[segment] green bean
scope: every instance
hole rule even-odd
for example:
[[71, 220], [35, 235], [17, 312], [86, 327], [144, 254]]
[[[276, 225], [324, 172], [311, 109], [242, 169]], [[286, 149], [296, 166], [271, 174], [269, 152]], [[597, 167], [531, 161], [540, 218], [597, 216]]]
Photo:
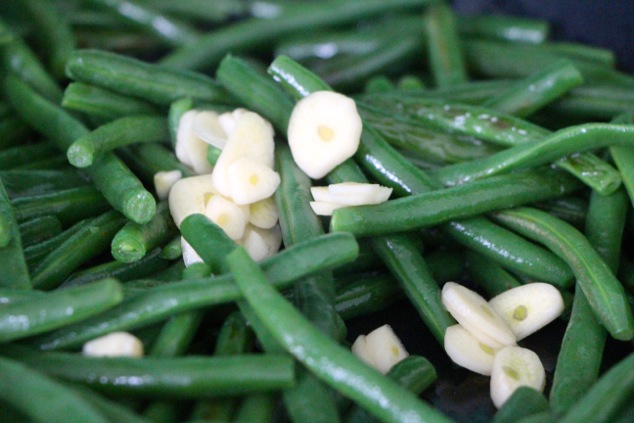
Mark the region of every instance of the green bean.
[[456, 219], [472, 217], [491, 211], [503, 209], [542, 200], [552, 199], [579, 189], [580, 185], [575, 179], [554, 170], [542, 169], [523, 173], [516, 173], [502, 177], [492, 177], [471, 183], [392, 200], [379, 205], [347, 207], [334, 210], [330, 224], [331, 231], [348, 231], [357, 236], [382, 235], [407, 231], [450, 221]]
[[430, 67], [436, 86], [441, 87], [446, 87], [466, 82], [467, 76], [462, 51], [461, 43], [458, 36], [456, 21], [452, 11], [448, 4], [440, 3], [430, 7], [426, 12], [425, 16], [426, 24], [426, 33], [428, 40], [428, 51]]
[[56, 248], [62, 243], [83, 227], [88, 225], [91, 219], [87, 218], [76, 223], [59, 234], [47, 240], [35, 245], [29, 246], [24, 249], [24, 256], [30, 270], [32, 271], [35, 265], [43, 258]]
[[542, 393], [531, 387], [525, 386], [521, 386], [515, 391], [497, 412], [492, 419], [492, 423], [511, 423], [547, 410], [549, 405], [547, 400]]
[[119, 423], [150, 423], [148, 420], [136, 414], [129, 408], [119, 402], [113, 401], [87, 388], [73, 383], [72, 390], [78, 395], [96, 408], [107, 417], [108, 421], [115, 421]]
[[518, 82], [508, 89], [488, 99], [483, 105], [504, 113], [511, 114], [520, 117], [526, 117], [564, 94], [574, 87], [582, 84], [584, 79], [573, 64], [566, 60], [561, 60], [533, 75]]
[[178, 231], [171, 216], [167, 202], [161, 202], [157, 207], [156, 213], [150, 221], [144, 224], [140, 224], [133, 222], [129, 222], [116, 234], [112, 240], [111, 247], [112, 256], [117, 260], [126, 263], [130, 263], [141, 259], [149, 251], [155, 248], [163, 245], [177, 235]]
[[27, 302], [20, 302], [3, 307], [0, 311], [0, 342], [4, 343], [47, 332], [86, 319], [114, 306], [123, 300], [123, 295], [120, 284], [115, 279], [104, 279], [104, 280], [80, 287], [71, 288], [52, 292], [40, 297], [32, 299]]
[[91, 186], [72, 188], [45, 194], [18, 198], [12, 201], [16, 217], [20, 222], [47, 215], [53, 215], [59, 219], [63, 226], [68, 226], [82, 219], [94, 216], [110, 209], [108, 203], [104, 198], [96, 189]]
[[458, 17], [457, 22], [458, 29], [460, 33], [464, 38], [473, 36], [496, 39], [507, 41], [540, 44], [544, 43], [548, 38], [550, 30], [550, 26], [548, 22], [543, 20], [520, 18], [522, 17], [499, 15], [473, 15], [469, 16]]
[[[525, 77], [538, 71], [561, 59], [561, 54], [548, 49], [541, 45], [514, 44], [499, 42], [470, 39], [463, 42], [467, 67], [475, 74], [492, 78], [510, 78]], [[629, 75], [619, 72], [608, 66], [581, 60], [576, 60], [569, 55], [568, 59], [572, 60], [587, 82], [602, 85], [611, 84], [625, 88], [631, 88], [634, 84], [634, 78]]]
[[[40, 422], [51, 422], [80, 421], [101, 422], [105, 423], [109, 421], [90, 404], [76, 395], [73, 391], [57, 380], [44, 375], [37, 371], [15, 360], [0, 357], [0, 369], [3, 375], [0, 381], [0, 397], [9, 404], [25, 415], [29, 417], [29, 421]], [[38, 398], [46, 398], [46, 401], [33, 401], [34, 396]]]
[[588, 201], [584, 198], [577, 196], [569, 196], [534, 204], [535, 207], [545, 211], [569, 223], [577, 228], [583, 228], [585, 223], [588, 206]]
[[95, 86], [78, 82], [71, 82], [65, 89], [61, 105], [67, 109], [77, 111], [100, 120], [106, 122], [130, 115], [141, 114], [158, 114], [159, 110], [151, 104], [145, 101]]
[[46, 295], [46, 293], [42, 291], [27, 289], [0, 288], [0, 305], [4, 306], [9, 304], [13, 304], [18, 302], [27, 301], [34, 299], [40, 298]]
[[222, 103], [230, 100], [226, 94], [213, 79], [198, 73], [174, 69], [159, 65], [147, 63], [142, 61], [121, 55], [97, 50], [76, 50], [71, 56], [67, 63], [66, 68], [67, 75], [74, 80], [107, 89], [120, 94], [132, 96], [161, 106], [167, 106], [172, 102], [184, 97], [188, 97], [205, 101]]
[[232, 0], [216, 0], [211, 5], [205, 0], [192, 0], [182, 3], [176, 3], [170, 0], [142, 0], [146, 3], [158, 10], [169, 15], [175, 15], [186, 18], [189, 20], [199, 20], [203, 22], [219, 23], [223, 22], [232, 17], [242, 15], [249, 12], [247, 4], [243, 4]]
[[391, 116], [369, 109], [361, 109], [359, 111], [363, 119], [370, 125], [388, 142], [396, 148], [406, 150], [408, 156], [415, 155], [431, 162], [442, 164], [450, 164], [486, 156], [500, 150], [499, 148], [472, 137], [459, 135], [452, 135], [427, 128], [423, 123], [404, 115]]
[[[615, 145], [610, 147], [610, 153], [622, 176], [623, 183], [627, 191], [631, 201], [634, 205], [634, 172], [632, 166], [634, 163], [634, 146], [626, 145]], [[615, 123], [629, 124], [630, 126], [634, 121], [634, 113], [628, 113], [617, 116], [614, 120]]]
[[447, 421], [448, 419], [407, 391], [358, 360], [348, 351], [313, 327], [297, 310], [269, 285], [266, 277], [251, 260], [243, 249], [238, 248], [228, 256], [229, 266], [245, 298], [258, 316], [279, 343], [291, 354], [318, 377], [348, 397], [357, 402], [377, 417], [386, 421]]
[[[240, 312], [237, 311], [230, 314], [224, 321], [218, 333], [214, 350], [214, 356], [225, 356], [238, 355], [248, 353], [252, 350], [254, 337], [253, 332], [248, 322]], [[191, 420], [210, 420], [217, 419], [231, 420], [231, 417], [238, 403], [236, 398], [229, 398], [225, 399], [212, 401], [202, 401], [196, 404], [191, 416]]]
[[518, 169], [537, 166], [551, 162], [565, 156], [593, 149], [610, 146], [625, 146], [634, 143], [634, 129], [625, 125], [591, 123], [572, 127], [558, 131], [537, 142], [531, 142], [515, 146], [485, 158], [474, 161], [447, 166], [433, 173], [444, 183], [450, 185], [467, 182], [480, 178]]
[[[57, 102], [62, 98], [62, 93], [61, 89], [53, 78], [48, 73], [33, 51], [29, 47], [17, 34], [12, 34], [11, 41], [0, 45], [0, 70], [7, 74], [12, 73], [21, 80], [51, 101]], [[0, 31], [7, 32], [11, 32], [6, 23], [0, 20]]]
[[52, 251], [36, 265], [32, 273], [32, 283], [35, 288], [47, 290], [51, 289], [60, 284], [76, 269], [90, 259], [96, 257], [108, 248], [112, 238], [123, 224], [125, 220], [118, 212], [112, 210], [92, 219], [91, 223], [81, 228]]
[[[103, 195], [113, 207], [135, 222], [143, 223], [150, 220], [155, 211], [155, 201], [151, 194], [145, 189], [135, 175], [113, 154], [105, 154], [90, 167], [86, 169], [86, 173]], [[86, 135], [89, 131], [85, 126], [54, 104], [46, 100], [16, 78], [10, 76], [5, 78], [4, 85], [5, 91], [12, 105], [23, 119], [38, 132], [42, 133], [54, 141], [60, 150], [66, 151], [72, 141]]]
[[468, 251], [466, 256], [468, 273], [471, 279], [482, 289], [486, 292], [487, 296], [491, 298], [508, 290], [522, 285], [515, 277], [501, 266], [491, 259], [473, 251]]
[[397, 39], [395, 38], [387, 40], [367, 54], [356, 56], [340, 56], [324, 61], [315, 63], [312, 67], [333, 89], [350, 92], [363, 87], [365, 80], [370, 76], [394, 71], [410, 64], [422, 50], [422, 43], [419, 37], [408, 36]]
[[360, 277], [356, 281], [346, 283], [337, 291], [336, 298], [336, 310], [345, 321], [355, 317], [371, 314], [382, 310], [388, 306], [403, 298], [403, 293], [396, 279], [390, 273]]
[[602, 64], [609, 67], [615, 67], [616, 63], [616, 56], [614, 51], [607, 49], [574, 42], [549, 42], [542, 45], [545, 49], [570, 58], [594, 62], [598, 64]]
[[0, 286], [8, 288], [18, 288], [27, 289], [31, 287], [31, 281], [25, 259], [18, 225], [13, 208], [10, 202], [1, 178], [0, 179]]
[[42, 51], [46, 54], [52, 74], [59, 79], [63, 79], [64, 75], [64, 67], [67, 60], [71, 53], [76, 48], [76, 41], [68, 22], [64, 15], [50, 1], [42, 0], [29, 0], [21, 2], [29, 18], [38, 31], [33, 31], [33, 35]]
[[31, 144], [13, 147], [0, 151], [0, 168], [4, 170], [10, 170], [19, 166], [25, 164], [45, 158], [49, 158], [52, 154], [57, 153], [55, 147], [48, 142], [39, 142], [41, 143]]
[[72, 274], [61, 284], [61, 288], [86, 284], [96, 280], [111, 277], [123, 282], [145, 277], [148, 277], [156, 272], [168, 267], [169, 261], [161, 257], [161, 248], [156, 248], [146, 254], [143, 258], [131, 263], [123, 263], [115, 260], [93, 266], [89, 268], [78, 271]]
[[[391, 379], [414, 394], [418, 395], [430, 386], [436, 379], [436, 372], [434, 367], [425, 357], [414, 355], [410, 355], [397, 363], [387, 372], [387, 377]], [[377, 420], [368, 412], [356, 405], [347, 413], [346, 423], [376, 422]]]
[[236, 413], [234, 420], [237, 423], [250, 423], [256, 421], [267, 422], [272, 421], [275, 410], [275, 397], [270, 394], [256, 394], [248, 396], [244, 399]]
[[227, 272], [225, 261], [226, 255], [238, 245], [230, 238], [226, 234], [218, 225], [202, 214], [195, 213], [186, 217], [181, 223], [180, 230], [182, 235], [211, 269], [212, 273], [217, 274], [223, 274]]
[[169, 45], [174, 46], [183, 45], [194, 42], [198, 37], [198, 31], [186, 24], [178, 21], [160, 13], [145, 5], [124, 0], [84, 0], [87, 4], [99, 9], [108, 11], [123, 22], [131, 26], [154, 36]]
[[[236, 98], [242, 103], [249, 103], [249, 109], [261, 114], [266, 114], [267, 118], [280, 133], [286, 134], [289, 119], [294, 103], [284, 91], [280, 89], [279, 85], [273, 82], [269, 76], [263, 73], [243, 59], [228, 55], [219, 63], [216, 75], [217, 80]], [[271, 107], [273, 103], [275, 107]]]
[[595, 314], [603, 325], [614, 338], [621, 340], [627, 340], [634, 337], [634, 317], [624, 291], [623, 287], [613, 274], [609, 267], [596, 252], [586, 238], [576, 229], [564, 222], [541, 211], [527, 208], [520, 208], [512, 210], [494, 213], [495, 218], [499, 221], [528, 237], [542, 243], [567, 262], [573, 271], [579, 285], [586, 296]]
[[612, 421], [613, 416], [618, 412], [620, 407], [624, 406], [631, 398], [631, 393], [634, 388], [634, 354], [630, 353], [628, 356], [612, 367], [597, 381], [587, 393], [578, 399], [560, 421], [566, 423], [577, 422], [586, 419], [596, 422], [607, 422]]
[[[183, 282], [161, 283], [160, 287], [145, 289], [140, 293], [132, 294], [120, 305], [96, 318], [88, 320], [80, 324], [61, 329], [48, 335], [33, 339], [33, 343], [43, 349], [56, 349], [77, 347], [86, 341], [116, 330], [129, 330], [156, 322], [176, 314], [240, 299], [239, 290], [228, 274], [218, 277], [191, 279]], [[358, 247], [353, 237], [348, 234], [333, 234], [322, 236], [287, 248], [269, 259], [263, 260], [261, 264], [277, 288], [290, 286], [297, 279], [350, 262], [356, 258]]]
[[285, 4], [277, 15], [269, 19], [253, 18], [244, 20], [235, 24], [202, 36], [195, 42], [182, 46], [163, 58], [160, 63], [171, 67], [197, 69], [215, 66], [228, 50], [235, 52], [260, 48], [264, 43], [280, 39], [300, 29], [305, 31], [324, 25], [336, 25], [368, 17], [380, 15], [390, 11], [404, 10], [424, 6], [433, 2], [429, 0], [408, 0], [366, 1], [349, 1], [345, 2], [335, 1], [317, 4]]
[[24, 363], [53, 376], [72, 382], [78, 382], [109, 395], [131, 396], [157, 398], [201, 398], [243, 394], [247, 393], [290, 388], [294, 382], [293, 360], [288, 357], [270, 354], [256, 354], [222, 357], [195, 357], [163, 358], [147, 357], [143, 359], [131, 358], [111, 358], [107, 360], [95, 357], [84, 357], [76, 354], [52, 352], [43, 353], [23, 347], [7, 346], [2, 354], [17, 358]]
[[3, 134], [0, 138], [0, 149], [4, 149], [16, 146], [23, 142], [28, 136], [30, 132], [28, 126], [17, 117], [13, 115], [1, 117], [0, 120], [0, 134]]
[[418, 312], [427, 327], [442, 346], [445, 334], [446, 328], [456, 323], [442, 304], [440, 292], [438, 285], [429, 271], [425, 261], [420, 254], [411, 254], [417, 248], [404, 236], [384, 236], [372, 238], [371, 243], [375, 251], [398, 280], [404, 292]]
[[52, 215], [44, 215], [22, 222], [24, 223], [19, 224], [19, 229], [23, 247], [26, 248], [31, 245], [39, 243], [51, 238], [62, 232], [62, 225], [59, 219]]
[[99, 127], [86, 136], [73, 141], [67, 151], [68, 160], [74, 166], [82, 168], [90, 166], [98, 157], [119, 147], [137, 143], [166, 141], [169, 137], [167, 123], [163, 117], [148, 115], [137, 115], [120, 118]]
[[9, 171], [0, 171], [0, 177], [3, 181], [9, 197], [12, 199], [46, 194], [54, 191], [80, 187], [87, 185], [87, 181], [75, 171], [45, 170], [11, 170]]
[[174, 237], [164, 245], [161, 251], [161, 257], [167, 260], [175, 260], [182, 256], [182, 252], [181, 239], [180, 234]]

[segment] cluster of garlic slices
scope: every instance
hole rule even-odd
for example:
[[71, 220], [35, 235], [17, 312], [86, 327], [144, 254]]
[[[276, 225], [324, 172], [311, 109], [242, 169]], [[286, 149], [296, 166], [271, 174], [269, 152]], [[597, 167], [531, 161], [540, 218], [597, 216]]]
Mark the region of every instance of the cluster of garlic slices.
[[[156, 173], [154, 180], [156, 191], [160, 198], [169, 198], [170, 211], [177, 227], [189, 214], [202, 213], [223, 229], [229, 237], [245, 247], [254, 260], [259, 261], [276, 253], [281, 245], [281, 233], [278, 223], [278, 213], [273, 196], [280, 183], [280, 176], [274, 169], [274, 132], [271, 124], [256, 113], [240, 108], [230, 112], [219, 114], [209, 110], [189, 110], [182, 115], [178, 124], [175, 150], [177, 158], [199, 175], [183, 178], [179, 170]], [[362, 128], [361, 120], [353, 100], [343, 95], [328, 91], [320, 91], [307, 96], [296, 104], [291, 115], [287, 134], [292, 156], [299, 168], [315, 180], [324, 176], [355, 153], [359, 145]], [[375, 184], [348, 183], [313, 189], [315, 200], [311, 205], [316, 214], [329, 215], [338, 207], [380, 203], [388, 199], [392, 190]], [[186, 266], [202, 260], [186, 241], [182, 238], [183, 256]], [[210, 151], [219, 152], [217, 158], [210, 162]]]
[[[183, 178], [173, 177], [171, 172], [155, 176], [155, 183], [158, 192], [161, 181], [171, 178], [166, 185], [175, 180], [172, 186], [168, 188], [170, 212], [177, 226], [190, 214], [201, 213], [221, 227], [229, 237], [244, 246], [254, 260], [259, 261], [274, 254], [280, 248], [281, 234], [278, 224], [278, 213], [273, 197], [281, 179], [274, 169], [274, 133], [271, 124], [256, 113], [241, 108], [221, 115], [208, 110], [191, 110], [184, 113], [179, 122], [177, 135], [176, 154], [180, 161], [200, 175]], [[183, 238], [183, 258], [187, 266], [203, 260]], [[222, 150], [214, 165], [210, 164], [207, 155], [209, 147]]]
[[551, 285], [539, 282], [526, 284], [509, 290], [496, 296], [488, 302], [476, 292], [454, 282], [447, 282], [442, 289], [442, 303], [459, 324], [448, 327], [445, 334], [444, 343], [445, 351], [456, 364], [483, 375], [491, 376], [490, 393], [495, 406], [500, 408], [519, 386], [528, 386], [543, 392], [546, 380], [544, 368], [539, 358], [533, 351], [517, 346], [517, 342], [540, 329], [563, 313], [564, 305], [560, 292]]

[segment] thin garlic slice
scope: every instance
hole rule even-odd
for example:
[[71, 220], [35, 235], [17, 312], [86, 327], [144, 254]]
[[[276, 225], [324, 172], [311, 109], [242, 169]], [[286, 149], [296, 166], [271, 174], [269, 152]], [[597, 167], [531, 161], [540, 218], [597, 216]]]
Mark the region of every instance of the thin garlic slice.
[[544, 388], [546, 379], [544, 368], [539, 358], [533, 351], [519, 347], [506, 347], [496, 353], [491, 373], [490, 390], [491, 397], [495, 406], [500, 408], [519, 386], [529, 386], [541, 392]]

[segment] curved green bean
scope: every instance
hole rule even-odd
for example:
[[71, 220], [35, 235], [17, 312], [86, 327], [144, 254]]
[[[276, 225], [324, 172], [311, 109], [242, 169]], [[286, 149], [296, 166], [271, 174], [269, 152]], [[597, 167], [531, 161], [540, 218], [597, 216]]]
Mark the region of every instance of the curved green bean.
[[31, 282], [25, 258], [17, 220], [13, 209], [1, 178], [0, 179], [0, 287], [21, 288], [27, 289], [31, 287]]
[[570, 225], [544, 212], [527, 208], [521, 208], [493, 214], [495, 219], [526, 236], [544, 244], [568, 263], [573, 271], [579, 285], [586, 296], [595, 314], [602, 324], [614, 338], [621, 340], [628, 340], [634, 338], [634, 317], [622, 285], [616, 278], [609, 267], [583, 235]]
[[340, 346], [312, 326], [298, 311], [270, 286], [266, 277], [243, 249], [238, 248], [228, 256], [229, 266], [243, 295], [266, 327], [280, 344], [315, 375], [345, 395], [356, 401], [377, 417], [385, 421], [398, 422], [406, 420], [412, 422], [435, 421], [450, 421], [447, 418], [409, 392], [360, 361], [349, 351]]
[[425, 14], [426, 26], [427, 44], [430, 67], [436, 86], [441, 87], [446, 87], [466, 82], [467, 76], [461, 45], [457, 30], [456, 20], [452, 11], [449, 5], [444, 3], [440, 3], [429, 7]]

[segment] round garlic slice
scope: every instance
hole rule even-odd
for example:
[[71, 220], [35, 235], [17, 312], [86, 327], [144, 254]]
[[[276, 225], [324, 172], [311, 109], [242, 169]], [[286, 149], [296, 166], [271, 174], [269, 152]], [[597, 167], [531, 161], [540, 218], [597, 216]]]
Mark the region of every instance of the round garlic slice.
[[546, 379], [544, 368], [538, 356], [533, 351], [519, 347], [506, 347], [497, 352], [494, 359], [491, 372], [490, 391], [491, 397], [495, 406], [500, 408], [519, 386], [529, 386], [541, 392], [544, 388]]
[[277, 224], [279, 217], [278, 209], [273, 196], [271, 196], [250, 204], [250, 212], [249, 223], [259, 228], [268, 229], [273, 227]]
[[[474, 336], [487, 345], [492, 346], [491, 340], [504, 345], [515, 345], [516, 341], [515, 335], [502, 319], [491, 307], [484, 298], [475, 292], [463, 286], [453, 282], [448, 282], [443, 286], [442, 293], [442, 302], [445, 307], [454, 318], [467, 330]], [[485, 338], [480, 338], [478, 334], [484, 334]]]
[[299, 168], [311, 178], [318, 179], [324, 176], [355, 153], [358, 147], [361, 135], [362, 125], [354, 100], [341, 94], [328, 91], [318, 91], [307, 96], [295, 104], [290, 118], [288, 128], [288, 140], [292, 155]]
[[280, 177], [278, 173], [266, 165], [248, 157], [242, 157], [229, 165], [227, 169], [228, 182], [230, 189], [230, 196], [236, 205], [244, 205], [251, 204], [269, 197], [273, 195], [280, 183]]
[[390, 325], [386, 324], [372, 331], [365, 336], [367, 350], [371, 357], [374, 367], [385, 374], [397, 363], [404, 359], [409, 355], [400, 340], [396, 335]]
[[282, 238], [281, 231], [278, 225], [268, 229], [264, 229], [256, 227], [252, 225], [247, 225], [245, 229], [243, 238], [240, 240], [240, 244], [244, 246], [252, 259], [257, 262], [274, 255], [280, 249]]
[[238, 240], [243, 237], [245, 228], [248, 221], [248, 217], [244, 213], [243, 209], [229, 200], [219, 195], [212, 195], [207, 203], [204, 214], [225, 231], [225, 232], [232, 240]]
[[176, 181], [170, 190], [168, 200], [171, 215], [177, 227], [180, 227], [182, 220], [190, 214], [199, 213], [204, 213], [207, 201], [212, 195], [216, 193], [213, 187], [211, 174], [206, 174], [197, 176], [183, 178]]
[[516, 287], [498, 295], [489, 301], [489, 304], [507, 324], [515, 334], [518, 341], [532, 334], [560, 316], [564, 309], [564, 303], [560, 292], [553, 286], [546, 283], [537, 282]]

